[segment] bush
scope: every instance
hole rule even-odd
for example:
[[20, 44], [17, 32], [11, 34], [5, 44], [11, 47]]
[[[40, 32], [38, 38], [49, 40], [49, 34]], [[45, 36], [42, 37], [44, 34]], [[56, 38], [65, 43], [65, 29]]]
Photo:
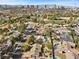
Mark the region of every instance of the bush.
[[75, 40], [75, 43], [78, 47], [79, 44], [79, 38]]
[[22, 47], [21, 49], [22, 51], [26, 51], [30, 50], [30, 45], [26, 42], [25, 42]]
[[17, 29], [19, 32], [23, 32], [25, 27], [25, 25], [21, 23], [18, 27], [17, 25]]
[[27, 43], [31, 44], [31, 43], [35, 41], [35, 38], [32, 34], [27, 41]]
[[45, 42], [45, 48], [46, 46], [49, 50], [50, 49], [52, 48], [52, 44], [48, 41]]

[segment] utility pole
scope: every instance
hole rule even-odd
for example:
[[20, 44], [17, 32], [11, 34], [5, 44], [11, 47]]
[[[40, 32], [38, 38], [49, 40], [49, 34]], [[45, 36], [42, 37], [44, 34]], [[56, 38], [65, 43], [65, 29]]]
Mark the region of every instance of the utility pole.
[[52, 36], [52, 32], [50, 32], [50, 36], [52, 47], [52, 55], [53, 59], [55, 59], [54, 48], [54, 46]]

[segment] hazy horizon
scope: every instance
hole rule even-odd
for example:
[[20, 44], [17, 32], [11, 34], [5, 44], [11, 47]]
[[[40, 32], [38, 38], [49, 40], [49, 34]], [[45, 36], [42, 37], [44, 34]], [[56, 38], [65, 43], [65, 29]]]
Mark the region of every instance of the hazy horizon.
[[53, 5], [51, 4], [56, 5], [69, 6], [75, 6], [79, 7], [79, 0], [0, 0], [0, 5], [6, 5], [4, 4], [9, 5]]

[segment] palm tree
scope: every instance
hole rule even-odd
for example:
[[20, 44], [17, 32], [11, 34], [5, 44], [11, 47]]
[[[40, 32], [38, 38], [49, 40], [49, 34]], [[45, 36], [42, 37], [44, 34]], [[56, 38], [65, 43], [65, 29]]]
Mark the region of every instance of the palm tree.
[[52, 36], [52, 33], [50, 31], [50, 36], [52, 47], [53, 59], [55, 59], [54, 48]]

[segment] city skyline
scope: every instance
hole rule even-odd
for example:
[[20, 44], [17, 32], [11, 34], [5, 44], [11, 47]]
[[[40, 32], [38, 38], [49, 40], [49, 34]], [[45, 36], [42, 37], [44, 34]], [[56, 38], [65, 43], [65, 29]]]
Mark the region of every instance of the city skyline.
[[46, 5], [44, 4], [49, 5], [54, 4], [58, 5], [67, 6], [78, 6], [79, 4], [78, 5], [79, 1], [79, 0], [0, 0], [0, 4], [3, 5], [5, 4], [10, 5]]

